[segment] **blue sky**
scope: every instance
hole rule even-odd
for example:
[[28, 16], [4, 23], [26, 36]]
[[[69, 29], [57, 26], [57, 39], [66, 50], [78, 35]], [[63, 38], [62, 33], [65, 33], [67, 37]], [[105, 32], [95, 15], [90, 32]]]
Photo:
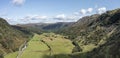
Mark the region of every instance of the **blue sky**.
[[15, 24], [32, 23], [36, 23], [40, 22], [45, 23], [62, 22], [67, 22], [76, 21], [80, 18], [84, 16], [85, 16], [97, 13], [101, 14], [102, 13], [108, 10], [117, 9], [115, 8], [120, 8], [120, 0], [0, 0], [0, 17], [2, 17], [6, 19], [10, 24]]

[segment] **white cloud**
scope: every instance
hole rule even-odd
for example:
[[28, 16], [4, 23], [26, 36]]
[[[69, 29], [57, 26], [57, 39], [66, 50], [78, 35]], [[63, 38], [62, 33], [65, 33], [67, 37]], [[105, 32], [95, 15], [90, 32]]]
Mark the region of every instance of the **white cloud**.
[[47, 16], [42, 16], [36, 15], [38, 16], [34, 16], [29, 19], [36, 20], [40, 20], [47, 19]]
[[[95, 8], [82, 9], [78, 12], [73, 13], [76, 15], [81, 15], [79, 14], [85, 15], [83, 16], [89, 15], [93, 12], [96, 11], [98, 11], [96, 12], [100, 14], [106, 12], [107, 10], [107, 8], [105, 7], [99, 7], [99, 9], [97, 5]], [[95, 11], [93, 11], [93, 10], [94, 10]]]
[[46, 21], [48, 18], [47, 16], [34, 15], [29, 15], [21, 19], [19, 19], [20, 21], [19, 22], [24, 24], [29, 23], [38, 23]]
[[87, 13], [86, 9], [81, 9], [80, 12], [81, 14], [85, 15]]
[[24, 4], [25, 0], [12, 0], [12, 3], [15, 5], [19, 6]]
[[47, 19], [47, 16], [37, 16], [34, 18], [39, 19]]
[[[86, 9], [81, 9], [79, 14], [85, 15], [89, 13], [92, 13], [93, 12], [93, 8], [90, 8]], [[77, 14], [79, 13], [74, 13]]]
[[61, 14], [56, 16], [52, 19], [55, 19], [62, 20], [66, 19], [66, 15], [65, 14]]
[[24, 19], [31, 20], [38, 20], [43, 19], [47, 19], [47, 16], [43, 16], [37, 15], [29, 15], [25, 17], [24, 18]]
[[[106, 11], [106, 8], [104, 7], [99, 8], [95, 9], [93, 8], [81, 9], [80, 11], [76, 12], [72, 13], [74, 14], [68, 15], [63, 14], [65, 13], [54, 16], [50, 17], [42, 15], [43, 16], [39, 15], [32, 15], [34, 14], [26, 16], [21, 19], [8, 19], [7, 21], [11, 24], [21, 24], [34, 23], [41, 23], [39, 22], [45, 23], [49, 23], [62, 22], [74, 22], [85, 16], [90, 15], [93, 13], [91, 12], [97, 11], [99, 12], [97, 13], [102, 13]], [[93, 11], [93, 10], [94, 10], [95, 11]]]
[[73, 15], [75, 14], [69, 15], [68, 16], [64, 14], [59, 14], [61, 15], [58, 15], [54, 17], [52, 17], [53, 20], [57, 22], [74, 22], [81, 18], [81, 16]]
[[49, 23], [62, 22], [74, 22], [81, 18], [81, 16], [77, 16], [73, 15], [66, 16], [65, 14], [59, 14], [61, 15], [57, 15], [52, 17], [45, 16], [35, 15], [29, 15], [24, 17], [20, 19], [10, 19], [10, 18], [6, 20], [11, 24], [22, 24], [35, 23]]
[[[43, 16], [39, 15], [37, 15], [31, 14], [33, 15], [28, 15], [20, 19], [16, 19], [12, 20], [10, 20], [12, 19], [6, 20], [10, 22], [10, 24], [21, 24], [34, 23], [41, 23], [39, 22], [45, 23], [49, 23], [62, 22], [75, 22], [84, 16], [89, 15], [91, 12], [92, 14], [93, 8], [89, 8], [87, 9], [82, 9], [78, 12], [74, 12], [74, 14], [68, 15], [63, 14], [65, 13], [54, 16], [50, 17], [42, 15]], [[81, 16], [81, 14], [82, 14], [82, 15]]]
[[102, 8], [98, 8], [97, 11], [99, 14], [103, 13], [107, 11], [107, 8], [105, 7], [100, 7]]
[[14, 25], [18, 23], [19, 23], [21, 22], [16, 19], [6, 18], [4, 19], [10, 24]]
[[87, 11], [89, 13], [91, 13], [93, 10], [93, 8], [88, 8]]

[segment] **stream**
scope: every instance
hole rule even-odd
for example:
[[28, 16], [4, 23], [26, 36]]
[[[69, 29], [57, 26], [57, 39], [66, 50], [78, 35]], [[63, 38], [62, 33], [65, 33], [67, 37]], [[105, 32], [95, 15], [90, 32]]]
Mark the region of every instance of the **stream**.
[[27, 42], [25, 40], [24, 44], [21, 45], [19, 49], [18, 54], [16, 58], [18, 58], [22, 55], [23, 51], [27, 48]]

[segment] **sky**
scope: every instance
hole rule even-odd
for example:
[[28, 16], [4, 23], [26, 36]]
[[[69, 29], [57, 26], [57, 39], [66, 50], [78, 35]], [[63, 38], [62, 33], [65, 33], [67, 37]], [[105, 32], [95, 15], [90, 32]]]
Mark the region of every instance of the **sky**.
[[19, 24], [36, 23], [47, 23], [64, 22], [74, 22], [85, 16], [96, 14], [101, 14], [107, 11], [108, 10], [112, 10], [118, 8], [120, 8], [120, 0], [0, 0], [0, 17], [1, 17], [7, 20], [9, 23], [14, 25], [15, 24]]

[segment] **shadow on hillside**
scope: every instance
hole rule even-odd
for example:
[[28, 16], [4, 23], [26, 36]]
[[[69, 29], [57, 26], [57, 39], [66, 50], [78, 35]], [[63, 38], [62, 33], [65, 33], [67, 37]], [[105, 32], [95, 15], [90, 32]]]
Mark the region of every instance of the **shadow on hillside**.
[[56, 55], [50, 55], [52, 56], [48, 55], [44, 55], [43, 58], [71, 58], [70, 55], [64, 54], [58, 54]]
[[0, 54], [0, 58], [4, 58], [3, 55]]

